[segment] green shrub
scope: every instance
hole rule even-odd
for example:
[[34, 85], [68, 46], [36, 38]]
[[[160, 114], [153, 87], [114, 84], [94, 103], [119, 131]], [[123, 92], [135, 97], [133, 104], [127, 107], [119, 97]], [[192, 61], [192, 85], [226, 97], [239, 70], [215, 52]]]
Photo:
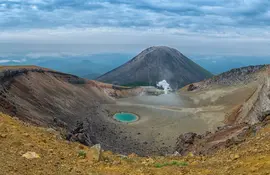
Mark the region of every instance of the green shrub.
[[86, 156], [86, 152], [84, 150], [80, 150], [79, 152], [78, 150], [78, 157], [80, 157], [85, 158]]
[[132, 87], [145, 86], [153, 86], [156, 84], [150, 84], [146, 82], [132, 82], [134, 83], [122, 84], [120, 85], [123, 86]]
[[180, 166], [181, 167], [186, 166], [189, 164], [186, 162], [172, 161], [173, 162], [160, 163], [156, 163], [154, 166], [157, 168], [161, 168], [167, 166]]
[[162, 168], [163, 166], [164, 165], [160, 163], [156, 163], [154, 166], [157, 168]]
[[176, 165], [181, 166], [188, 166], [188, 163], [186, 162], [180, 162]]

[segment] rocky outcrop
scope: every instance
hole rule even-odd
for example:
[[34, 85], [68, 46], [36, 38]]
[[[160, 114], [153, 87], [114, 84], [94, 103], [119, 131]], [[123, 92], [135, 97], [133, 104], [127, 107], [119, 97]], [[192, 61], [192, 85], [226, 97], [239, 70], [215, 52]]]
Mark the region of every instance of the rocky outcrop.
[[256, 66], [251, 66], [233, 69], [227, 72], [218, 75], [201, 82], [195, 83], [188, 85], [186, 89], [189, 91], [208, 89], [214, 86], [232, 86], [238, 84], [242, 84], [244, 85], [254, 81], [256, 81], [261, 78], [261, 77], [257, 75], [261, 72], [265, 72], [265, 70], [267, 70], [269, 66], [267, 65], [260, 65]]
[[235, 144], [238, 144], [244, 141], [247, 136], [253, 131], [253, 127], [250, 126], [252, 125], [244, 124], [240, 124], [238, 125], [233, 126], [231, 125], [227, 125], [222, 127], [216, 128], [218, 129], [214, 132], [207, 132], [203, 135], [199, 135], [195, 133], [189, 133], [180, 135], [178, 139], [176, 144], [175, 151], [179, 152], [182, 155], [186, 155], [191, 152], [196, 155], [204, 155], [208, 154], [213, 153], [222, 148], [225, 148]]
[[92, 146], [89, 150], [86, 156], [87, 159], [92, 162], [97, 162], [101, 160], [102, 158], [102, 154], [101, 145], [99, 144], [95, 144], [97, 145]]
[[260, 65], [256, 66], [251, 66], [239, 68], [233, 69], [227, 72], [223, 73], [219, 75], [209, 79], [205, 81], [206, 84], [210, 84], [227, 85], [233, 85], [239, 83], [241, 83], [246, 84], [255, 79], [256, 79], [256, 77], [255, 73], [259, 71], [260, 71], [266, 67], [265, 65]]
[[197, 89], [199, 87], [195, 86], [197, 85], [192, 84], [188, 85], [187, 91], [193, 91]]
[[188, 132], [190, 133], [181, 134], [178, 138], [176, 144], [176, 150], [179, 154], [183, 155], [187, 153], [190, 147], [192, 147], [192, 146], [197, 138], [197, 137], [199, 138], [201, 137], [196, 134], [197, 133]]
[[92, 145], [96, 144], [96, 140], [95, 137], [93, 137], [91, 138], [89, 131], [88, 133], [88, 128], [84, 126], [83, 122], [77, 122], [77, 126], [71, 131], [67, 133], [66, 138], [67, 140], [75, 142], [78, 142], [88, 146], [92, 146]]
[[265, 118], [269, 115], [270, 107], [270, 78], [269, 80], [270, 74], [266, 73], [265, 76], [264, 81], [262, 81], [256, 92], [253, 96], [253, 97], [249, 99], [250, 100], [246, 102], [246, 105], [243, 105], [243, 106], [237, 120], [238, 123], [245, 122], [252, 124], [255, 124], [259, 122], [263, 122]]

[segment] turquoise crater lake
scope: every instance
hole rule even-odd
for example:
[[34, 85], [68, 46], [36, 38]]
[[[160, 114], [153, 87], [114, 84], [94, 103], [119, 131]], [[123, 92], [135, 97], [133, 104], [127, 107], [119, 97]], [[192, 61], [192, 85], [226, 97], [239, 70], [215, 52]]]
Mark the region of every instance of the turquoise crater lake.
[[126, 123], [129, 123], [134, 122], [138, 120], [138, 116], [134, 114], [130, 113], [122, 112], [121, 113], [117, 113], [113, 116], [115, 120], [116, 119], [118, 121]]

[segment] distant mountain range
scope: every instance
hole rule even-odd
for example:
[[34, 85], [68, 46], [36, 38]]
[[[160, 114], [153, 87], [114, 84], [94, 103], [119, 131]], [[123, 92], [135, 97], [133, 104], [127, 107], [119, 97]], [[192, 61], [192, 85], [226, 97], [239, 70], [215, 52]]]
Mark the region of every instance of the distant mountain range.
[[196, 56], [191, 56], [191, 59], [195, 62], [203, 67], [212, 73], [217, 75], [218, 74], [228, 71], [235, 68], [244, 67], [253, 65], [257, 65], [270, 64], [270, 57], [264, 56], [265, 57], [259, 56], [206, 56], [194, 55]]
[[[72, 74], [83, 77], [83, 78], [94, 79], [111, 70], [125, 63], [131, 59], [136, 54], [105, 53], [107, 54], [80, 55], [78, 56], [43, 56], [35, 58], [30, 57], [26, 55], [10, 56], [0, 57], [0, 65], [35, 65], [52, 69], [63, 72]], [[229, 70], [235, 68], [247, 66], [251, 65], [266, 64], [270, 64], [270, 57], [250, 56], [221, 56], [189, 55], [190, 59], [213, 74], [218, 74]]]
[[97, 54], [91, 55], [69, 56], [43, 56], [36, 58], [25, 56], [18, 56], [0, 57], [0, 65], [34, 65], [48, 68], [62, 72], [73, 74], [84, 78], [93, 79], [122, 64], [129, 60], [132, 56], [132, 54], [123, 54], [111, 53], [109, 54]]

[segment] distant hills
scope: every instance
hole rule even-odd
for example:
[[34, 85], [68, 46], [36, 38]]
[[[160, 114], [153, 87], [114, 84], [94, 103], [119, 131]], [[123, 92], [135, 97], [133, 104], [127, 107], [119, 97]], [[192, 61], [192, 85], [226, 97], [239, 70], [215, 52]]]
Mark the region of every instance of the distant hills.
[[[135, 56], [135, 53], [101, 53], [99, 54], [75, 55], [58, 55], [32, 57], [24, 54], [20, 55], [0, 56], [0, 65], [35, 65], [48, 68], [59, 71], [76, 75], [81, 77], [90, 79], [94, 79], [113, 69], [114, 69], [130, 60], [131, 58]], [[212, 73], [216, 75], [234, 68], [243, 67], [253, 65], [270, 64], [270, 58], [266, 56], [224, 56], [202, 55], [196, 55], [196, 52], [195, 55], [189, 54], [188, 57], [193, 61], [205, 69]]]
[[119, 67], [97, 78], [98, 81], [115, 84], [122, 85], [156, 85], [156, 83], [160, 81], [165, 80], [169, 83], [172, 88], [177, 89], [186, 85], [193, 82], [197, 82], [212, 76], [212, 74], [203, 68], [198, 65], [181, 53], [175, 49], [169, 47], [163, 46], [159, 46], [155, 47], [151, 47], [143, 51], [138, 55], [131, 60]]
[[111, 53], [105, 54], [81, 55], [67, 56], [69, 55], [49, 56], [42, 56], [35, 58], [23, 55], [17, 56], [0, 57], [0, 65], [14, 66], [15, 65], [34, 65], [44, 67], [58, 71], [67, 73], [90, 79], [94, 79], [99, 76], [121, 65], [127, 61], [132, 57], [132, 54]]
[[249, 66], [256, 65], [270, 64], [270, 58], [266, 56], [262, 57], [264, 56], [203, 56], [198, 55], [194, 56], [191, 56], [191, 59], [198, 64], [206, 69], [212, 73], [216, 75], [221, 73], [229, 71], [229, 70], [241, 67], [245, 67]]

